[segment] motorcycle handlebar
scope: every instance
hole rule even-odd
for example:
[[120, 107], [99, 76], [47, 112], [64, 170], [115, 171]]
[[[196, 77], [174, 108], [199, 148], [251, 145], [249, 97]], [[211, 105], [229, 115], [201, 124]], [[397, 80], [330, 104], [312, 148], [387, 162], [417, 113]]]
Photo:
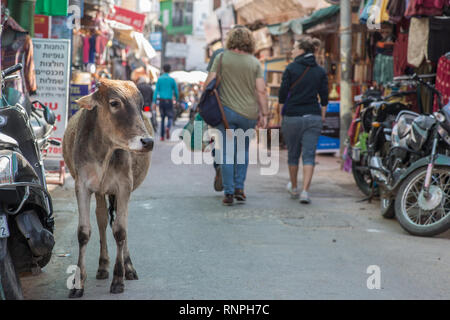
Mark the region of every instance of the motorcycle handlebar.
[[19, 63], [3, 70], [1, 74], [2, 76], [2, 78], [4, 78], [9, 75], [18, 71], [22, 69], [23, 67], [22, 63]]

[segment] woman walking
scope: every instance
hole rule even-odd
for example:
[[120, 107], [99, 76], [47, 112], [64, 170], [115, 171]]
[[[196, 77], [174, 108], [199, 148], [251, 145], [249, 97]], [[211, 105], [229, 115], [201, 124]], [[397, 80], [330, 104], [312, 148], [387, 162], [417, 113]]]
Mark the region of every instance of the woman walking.
[[[281, 130], [288, 149], [288, 162], [290, 181], [287, 186], [288, 191], [294, 199], [300, 197], [300, 203], [310, 203], [309, 190], [314, 171], [316, 146], [322, 129], [328, 103], [328, 80], [325, 70], [316, 63], [314, 53], [320, 45], [320, 40], [306, 36], [295, 42], [292, 54], [294, 61], [288, 65], [283, 74], [279, 95], [279, 103], [284, 104], [282, 111], [283, 117]], [[303, 167], [303, 187], [300, 195], [297, 184], [298, 168], [300, 155], [302, 155]], [[318, 99], [320, 95], [320, 106]]]
[[[236, 129], [242, 129], [244, 133], [249, 129], [254, 129], [259, 118], [261, 128], [267, 127], [268, 105], [267, 96], [263, 73], [260, 63], [253, 55], [255, 47], [255, 41], [250, 30], [244, 27], [239, 27], [231, 30], [228, 35], [226, 42], [226, 50], [215, 58], [206, 82], [205, 86], [215, 77], [218, 70], [220, 78], [220, 99], [224, 107], [224, 112], [231, 132], [226, 133], [223, 123], [217, 127], [222, 134], [222, 142], [220, 147], [221, 163], [222, 180], [225, 196], [223, 200], [224, 205], [233, 205], [234, 199], [241, 203], [245, 201], [244, 187], [249, 159], [249, 144], [251, 136], [238, 134]], [[234, 143], [234, 149], [227, 150], [227, 145]], [[242, 138], [246, 139], [244, 143], [237, 141]], [[216, 160], [218, 152], [216, 152]]]

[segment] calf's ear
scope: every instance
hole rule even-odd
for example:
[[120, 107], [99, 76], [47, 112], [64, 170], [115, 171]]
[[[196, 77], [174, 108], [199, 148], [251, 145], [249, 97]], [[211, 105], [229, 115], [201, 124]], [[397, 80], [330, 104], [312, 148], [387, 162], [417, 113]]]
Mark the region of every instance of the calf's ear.
[[88, 110], [92, 110], [96, 105], [96, 102], [94, 97], [93, 96], [95, 92], [92, 93], [77, 100], [74, 101], [82, 108], [84, 108]]

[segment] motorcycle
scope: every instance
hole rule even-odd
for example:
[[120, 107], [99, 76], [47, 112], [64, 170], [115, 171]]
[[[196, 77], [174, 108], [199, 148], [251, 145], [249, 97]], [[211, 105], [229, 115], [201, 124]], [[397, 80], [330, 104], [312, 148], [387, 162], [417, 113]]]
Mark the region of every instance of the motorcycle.
[[353, 162], [352, 165], [354, 176], [359, 177], [363, 176], [365, 180], [359, 179], [360, 190], [364, 190], [371, 200], [372, 196], [380, 195], [380, 211], [383, 217], [392, 219], [395, 215], [393, 203], [385, 200], [390, 199], [386, 195], [384, 185], [374, 176], [372, 166], [376, 163], [386, 161], [390, 149], [392, 128], [397, 115], [404, 110], [409, 110], [408, 106], [398, 101], [392, 99], [406, 96], [415, 93], [415, 91], [401, 91], [369, 103], [369, 106], [364, 109], [361, 114], [360, 121], [364, 136], [360, 138], [363, 142], [364, 150], [361, 154], [361, 148], [355, 147], [351, 149]]
[[439, 110], [431, 115], [406, 114], [399, 117], [398, 127], [394, 133], [394, 137], [397, 141], [394, 148], [400, 150], [397, 154], [397, 162], [403, 162], [406, 158], [411, 157], [413, 162], [407, 168], [402, 170], [394, 169], [393, 180], [388, 187], [391, 192], [397, 191], [395, 198], [395, 211], [396, 217], [402, 227], [411, 234], [419, 236], [432, 236], [442, 233], [450, 228], [450, 103], [443, 107], [441, 95], [435, 88], [415, 75], [414, 78], [436, 95], [438, 100]]
[[368, 135], [370, 131], [371, 120], [367, 115], [371, 116], [371, 113], [367, 113], [370, 103], [381, 99], [381, 91], [371, 89], [364, 92], [364, 94], [355, 98], [357, 101], [353, 107], [355, 114], [352, 121], [353, 135], [350, 135], [350, 141], [349, 156], [352, 160], [352, 174], [358, 188], [367, 196], [371, 195], [372, 177], [367, 165], [367, 147], [366, 143]]
[[[27, 101], [25, 108], [21, 103], [10, 104], [3, 95], [0, 110], [0, 299], [24, 299], [18, 274], [24, 272], [38, 273], [50, 260], [54, 243], [53, 231], [54, 223], [52, 201], [46, 185], [44, 168], [41, 153], [49, 143], [56, 144], [58, 143], [49, 139], [55, 120], [55, 116], [49, 108], [37, 102], [42, 109], [35, 108], [32, 101]], [[3, 89], [6, 81], [17, 79], [19, 75], [12, 75], [23, 67], [20, 63], [1, 72], [1, 84]]]

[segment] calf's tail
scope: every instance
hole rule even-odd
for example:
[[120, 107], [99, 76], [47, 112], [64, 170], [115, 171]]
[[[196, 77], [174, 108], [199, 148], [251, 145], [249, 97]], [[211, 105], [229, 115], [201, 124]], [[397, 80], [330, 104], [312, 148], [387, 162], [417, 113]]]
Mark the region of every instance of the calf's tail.
[[112, 228], [112, 225], [115, 219], [115, 212], [117, 208], [116, 207], [116, 196], [114, 195], [108, 195], [109, 205], [108, 211], [110, 219], [110, 225]]

